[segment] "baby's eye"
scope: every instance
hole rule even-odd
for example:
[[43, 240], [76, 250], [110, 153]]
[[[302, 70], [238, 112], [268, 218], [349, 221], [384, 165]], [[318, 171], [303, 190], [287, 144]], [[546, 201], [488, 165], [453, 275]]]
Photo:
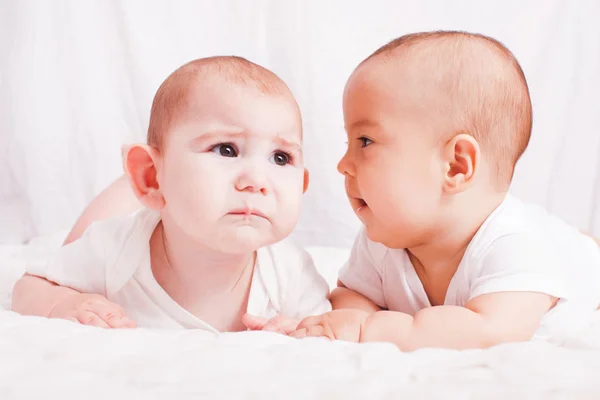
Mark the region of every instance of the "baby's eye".
[[363, 148], [368, 146], [369, 145], [373, 143], [374, 142], [370, 139], [365, 137], [361, 137], [357, 139], [361, 142], [361, 147]]
[[238, 155], [237, 151], [233, 145], [228, 143], [220, 143], [211, 148], [210, 150], [224, 157], [237, 157]]
[[280, 152], [275, 152], [271, 158], [270, 161], [278, 165], [283, 166], [287, 165], [291, 162], [291, 158], [290, 155], [284, 152], [278, 151]]

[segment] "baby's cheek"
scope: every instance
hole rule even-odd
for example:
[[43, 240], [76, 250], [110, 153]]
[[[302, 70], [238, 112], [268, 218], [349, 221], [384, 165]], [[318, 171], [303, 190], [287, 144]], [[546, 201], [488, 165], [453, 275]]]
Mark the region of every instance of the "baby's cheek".
[[298, 223], [301, 207], [301, 193], [300, 195], [288, 196], [279, 206], [278, 214], [273, 224], [275, 226], [279, 236], [288, 236]]
[[178, 176], [172, 176], [168, 190], [165, 197], [170, 211], [176, 217], [180, 224], [191, 225], [191, 229], [195, 225], [205, 223], [210, 220], [214, 220], [218, 211], [217, 206], [223, 207], [223, 196], [213, 182], [210, 182], [211, 176], [203, 176], [190, 171], [188, 174], [182, 173]]
[[290, 207], [295, 208], [299, 206], [302, 200], [304, 183], [303, 180], [303, 173], [299, 173], [295, 170], [294, 173], [291, 173], [279, 180], [277, 192], [286, 204]]

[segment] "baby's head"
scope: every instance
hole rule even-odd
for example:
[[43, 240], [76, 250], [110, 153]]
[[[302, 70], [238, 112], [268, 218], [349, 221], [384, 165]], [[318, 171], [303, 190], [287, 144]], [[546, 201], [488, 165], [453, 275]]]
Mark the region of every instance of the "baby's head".
[[390, 247], [403, 248], [415, 246], [427, 240], [452, 219], [447, 216], [460, 203], [502, 195], [506, 192], [511, 181], [515, 165], [527, 146], [531, 134], [532, 114], [529, 93], [524, 74], [512, 53], [496, 40], [480, 35], [458, 32], [431, 32], [407, 35], [392, 41], [375, 52], [358, 66], [346, 85], [343, 102], [345, 123], [348, 139], [348, 149], [337, 169], [346, 176], [346, 188], [351, 204], [365, 225], [369, 237]]
[[227, 56], [201, 59], [185, 64], [170, 75], [162, 84], [155, 95], [151, 112], [147, 145], [132, 146], [126, 151], [124, 164], [138, 198], [146, 206], [160, 211], [164, 225], [181, 234], [210, 249], [227, 253], [244, 253], [283, 239], [292, 231], [298, 220], [302, 195], [308, 185], [308, 175], [303, 165], [301, 117], [297, 103], [286, 84], [272, 72], [245, 59]]

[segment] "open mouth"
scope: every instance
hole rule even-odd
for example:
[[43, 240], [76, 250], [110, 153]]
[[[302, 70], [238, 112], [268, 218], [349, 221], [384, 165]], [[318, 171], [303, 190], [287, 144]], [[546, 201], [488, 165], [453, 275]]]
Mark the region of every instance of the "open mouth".
[[364, 208], [368, 207], [367, 203], [362, 199], [360, 198], [356, 198], [354, 199], [355, 207], [354, 206], [356, 212], [357, 212]]

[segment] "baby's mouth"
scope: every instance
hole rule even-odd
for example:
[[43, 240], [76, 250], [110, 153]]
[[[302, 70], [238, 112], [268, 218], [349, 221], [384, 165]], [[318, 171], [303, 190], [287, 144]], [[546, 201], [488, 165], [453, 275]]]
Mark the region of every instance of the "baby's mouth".
[[355, 199], [356, 205], [355, 209], [357, 212], [360, 211], [362, 208], [367, 207], [368, 207], [367, 203], [362, 199], [361, 198], [357, 198]]
[[267, 219], [266, 215], [261, 212], [260, 210], [249, 208], [239, 208], [237, 209], [232, 210], [227, 214], [231, 215], [249, 218], [252, 217], [259, 217], [265, 219]]

